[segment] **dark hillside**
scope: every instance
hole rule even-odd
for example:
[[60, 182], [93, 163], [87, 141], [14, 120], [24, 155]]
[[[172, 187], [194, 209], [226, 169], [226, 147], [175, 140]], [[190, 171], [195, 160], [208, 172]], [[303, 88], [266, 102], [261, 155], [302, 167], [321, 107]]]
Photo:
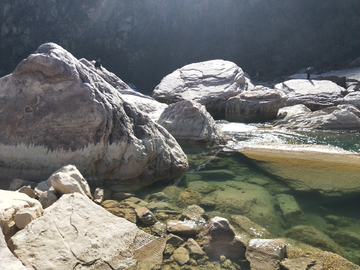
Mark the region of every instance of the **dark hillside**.
[[132, 82], [143, 92], [150, 93], [164, 76], [185, 64], [219, 58], [235, 62], [253, 77], [257, 70], [262, 78], [268, 80], [285, 74], [289, 74], [308, 65], [314, 66], [318, 69], [330, 69], [341, 68], [351, 61], [360, 56], [360, 1], [356, 0], [176, 0], [48, 0], [0, 0], [0, 9], [1, 36], [0, 44], [0, 77], [10, 73], [21, 60], [36, 50], [39, 45], [48, 41], [54, 42], [62, 46], [78, 58], [84, 57], [90, 60], [101, 57], [103, 65], [126, 82]]

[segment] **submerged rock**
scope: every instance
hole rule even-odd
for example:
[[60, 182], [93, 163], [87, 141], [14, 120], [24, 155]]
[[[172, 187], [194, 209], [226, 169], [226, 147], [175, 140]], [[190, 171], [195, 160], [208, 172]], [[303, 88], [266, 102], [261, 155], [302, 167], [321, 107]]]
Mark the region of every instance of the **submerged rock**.
[[157, 85], [153, 92], [153, 96], [156, 100], [169, 104], [184, 100], [192, 100], [204, 105], [209, 113], [216, 119], [223, 119], [225, 114], [225, 106], [226, 102], [229, 98], [238, 94], [245, 89], [247, 84], [244, 73], [240, 67], [229, 61], [217, 60], [208, 61], [190, 64], [178, 69], [172, 73], [163, 78], [159, 85]]
[[293, 227], [286, 232], [286, 237], [293, 238], [291, 239], [297, 240], [315, 247], [317, 247], [323, 250], [333, 252], [339, 254], [343, 254], [342, 250], [341, 249], [330, 237], [316, 229], [316, 228], [312, 226], [302, 225], [301, 225]]
[[262, 169], [282, 179], [288, 185], [298, 191], [317, 191], [324, 195], [331, 196], [343, 196], [360, 193], [360, 184], [359, 177], [360, 169], [358, 165], [360, 162], [360, 155], [334, 147], [321, 145], [294, 145], [274, 143], [255, 143], [257, 144], [248, 145], [238, 150], [251, 159]]
[[40, 46], [36, 52], [20, 62], [13, 73], [0, 79], [0, 123], [0, 173], [2, 180], [1, 185], [7, 185], [12, 178], [21, 178], [38, 182], [48, 178], [51, 173], [66, 164], [74, 164], [87, 180], [113, 182], [136, 187], [147, 185], [157, 180], [175, 177], [183, 173], [189, 167], [186, 156], [174, 138], [163, 128], [155, 123], [135, 105], [122, 96], [121, 90], [133, 91], [116, 76], [105, 69], [97, 71], [87, 60], [80, 61], [61, 47], [53, 43], [47, 43]]

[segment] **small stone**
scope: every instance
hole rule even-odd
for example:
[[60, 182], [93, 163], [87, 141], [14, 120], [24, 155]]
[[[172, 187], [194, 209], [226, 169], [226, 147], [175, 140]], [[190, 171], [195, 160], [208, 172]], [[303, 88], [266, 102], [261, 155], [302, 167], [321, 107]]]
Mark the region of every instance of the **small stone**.
[[169, 234], [166, 238], [168, 244], [170, 244], [174, 246], [175, 247], [177, 247], [185, 241], [180, 237], [176, 235], [172, 234]]
[[135, 211], [137, 216], [143, 224], [148, 226], [152, 225], [156, 223], [156, 219], [154, 215], [150, 210], [145, 207], [138, 207], [140, 208], [136, 208]]
[[201, 226], [195, 223], [197, 222], [193, 221], [190, 221], [171, 220], [167, 222], [167, 231], [172, 233], [186, 235], [196, 235], [200, 230]]
[[287, 270], [322, 270], [323, 268], [323, 262], [316, 260], [314, 260], [309, 258], [299, 257], [301, 258], [291, 259], [284, 259], [284, 260], [280, 262], [282, 269]]
[[195, 257], [193, 258], [199, 258], [207, 254], [202, 250], [200, 246], [193, 238], [189, 238], [187, 242], [186, 243], [186, 248], [189, 250], [190, 254], [191, 255]]
[[284, 258], [286, 251], [286, 243], [281, 239], [253, 239], [249, 241], [246, 253], [246, 258], [250, 263], [251, 269], [258, 270], [280, 270], [279, 262]]
[[104, 190], [100, 188], [96, 188], [94, 194], [94, 202], [98, 204], [101, 204], [103, 202], [104, 198]]
[[18, 192], [23, 193], [24, 193], [30, 197], [30, 198], [34, 198], [34, 200], [37, 196], [37, 195], [33, 189], [32, 189], [30, 185], [26, 186], [22, 186], [18, 191]]
[[189, 253], [187, 249], [183, 247], [179, 247], [179, 248], [175, 250], [172, 256], [173, 256], [173, 258], [178, 264], [183, 265], [189, 261], [190, 259]]

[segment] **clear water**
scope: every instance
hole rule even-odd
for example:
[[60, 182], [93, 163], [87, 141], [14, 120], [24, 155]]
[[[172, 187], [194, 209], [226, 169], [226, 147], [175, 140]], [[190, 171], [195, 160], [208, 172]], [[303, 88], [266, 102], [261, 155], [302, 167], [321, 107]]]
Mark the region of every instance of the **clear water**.
[[[276, 194], [285, 194], [292, 195], [303, 212], [305, 219], [304, 225], [312, 226], [322, 233], [322, 237], [331, 242], [326, 249], [334, 251], [354, 263], [360, 266], [360, 196], [351, 196], [343, 198], [322, 196], [316, 193], [302, 192], [296, 192], [274, 177], [262, 171], [252, 163], [249, 159], [237, 152], [233, 151], [246, 144], [254, 142], [277, 142], [291, 144], [321, 144], [334, 146], [360, 154], [360, 136], [359, 132], [345, 131], [293, 131], [274, 129], [267, 125], [249, 125], [236, 123], [218, 122], [222, 129], [235, 139], [226, 148], [216, 149], [205, 149], [194, 145], [182, 146], [189, 159], [190, 167], [184, 176], [171, 183], [180, 191], [193, 187], [195, 183], [201, 183], [205, 182], [210, 185], [211, 192], [199, 193], [200, 198], [195, 198], [195, 203], [201, 206], [206, 212], [209, 217], [219, 216], [231, 219], [231, 215], [244, 215], [270, 232], [272, 237], [285, 237], [288, 230], [292, 227], [300, 224], [290, 224], [284, 218], [276, 199]], [[178, 198], [179, 194], [177, 193], [166, 202], [168, 209], [181, 211], [185, 206], [179, 205]], [[162, 191], [166, 192], [168, 187], [160, 186], [148, 187], [142, 196], [146, 200], [148, 194]], [[189, 200], [189, 204], [194, 203], [194, 200]], [[345, 233], [346, 237], [340, 237]], [[136, 195], [141, 197], [141, 193]]]

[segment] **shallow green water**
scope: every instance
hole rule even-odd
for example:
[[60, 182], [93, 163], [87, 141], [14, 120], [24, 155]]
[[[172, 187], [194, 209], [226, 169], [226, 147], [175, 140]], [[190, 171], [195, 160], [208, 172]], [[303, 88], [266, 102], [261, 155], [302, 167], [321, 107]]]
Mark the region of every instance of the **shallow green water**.
[[[273, 238], [289, 236], [289, 231], [293, 226], [304, 225], [320, 233], [321, 241], [325, 242], [321, 249], [335, 252], [360, 266], [360, 196], [351, 196], [343, 198], [331, 197], [325, 197], [316, 193], [302, 192], [296, 192], [276, 178], [260, 170], [249, 159], [237, 152], [228, 150], [231, 148], [236, 149], [245, 144], [252, 142], [267, 141], [294, 144], [325, 144], [360, 153], [360, 133], [352, 132], [309, 131], [296, 132], [281, 130], [274, 130], [263, 126], [223, 123], [222, 128], [235, 139], [224, 149], [204, 149], [194, 145], [182, 146], [189, 159], [190, 167], [186, 174], [172, 183], [177, 189], [179, 193], [170, 194], [170, 199], [166, 201], [168, 209], [180, 211], [190, 204], [194, 203], [201, 206], [206, 212], [209, 217], [219, 216], [231, 219], [231, 215], [243, 215], [267, 229]], [[297, 223], [296, 219], [291, 225], [285, 218], [276, 197], [279, 193], [293, 196], [304, 215], [304, 221]], [[189, 201], [179, 205], [178, 197], [180, 192], [187, 188], [197, 191], [193, 197], [189, 197]], [[167, 187], [159, 185], [148, 189], [142, 194], [143, 198], [150, 193], [163, 191], [168, 192]]]

